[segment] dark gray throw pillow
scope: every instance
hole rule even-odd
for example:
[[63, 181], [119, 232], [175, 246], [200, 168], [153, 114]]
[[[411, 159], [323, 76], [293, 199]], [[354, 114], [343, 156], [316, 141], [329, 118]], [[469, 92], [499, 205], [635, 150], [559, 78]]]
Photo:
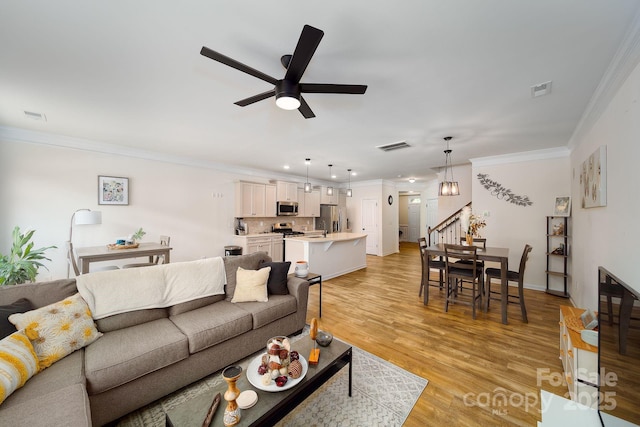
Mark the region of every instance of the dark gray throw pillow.
[[34, 309], [30, 301], [24, 298], [22, 298], [9, 305], [0, 306], [0, 340], [16, 332], [16, 328], [7, 318], [12, 314], [19, 313], [23, 313]]
[[271, 269], [268, 280], [267, 285], [268, 294], [277, 295], [288, 295], [287, 277], [291, 262], [262, 262], [258, 268], [271, 267]]

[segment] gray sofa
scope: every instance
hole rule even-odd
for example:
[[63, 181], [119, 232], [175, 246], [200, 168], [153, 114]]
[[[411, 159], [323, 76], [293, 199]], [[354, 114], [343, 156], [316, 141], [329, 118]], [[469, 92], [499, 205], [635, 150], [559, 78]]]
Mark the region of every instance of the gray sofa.
[[[178, 304], [167, 308], [157, 308], [118, 314], [96, 321], [98, 329], [104, 335], [88, 346], [69, 355], [33, 377], [0, 405], [0, 425], [74, 425], [104, 425], [189, 384], [213, 373], [261, 349], [270, 337], [278, 335], [292, 335], [302, 330], [306, 321], [308, 294], [308, 281], [291, 276], [287, 282], [289, 295], [269, 295], [269, 302], [253, 302], [231, 303], [235, 285], [235, 273], [238, 267], [254, 270], [259, 268], [260, 263], [272, 261], [263, 251], [254, 254], [224, 258], [227, 281], [224, 294]], [[77, 293], [75, 278], [0, 288], [0, 305], [8, 304], [26, 297], [36, 307], [42, 307]]]

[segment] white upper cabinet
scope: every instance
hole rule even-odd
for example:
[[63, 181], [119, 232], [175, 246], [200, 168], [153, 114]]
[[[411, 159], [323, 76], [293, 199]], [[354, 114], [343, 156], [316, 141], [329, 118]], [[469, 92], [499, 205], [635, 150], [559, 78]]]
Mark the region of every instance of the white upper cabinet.
[[277, 193], [277, 201], [282, 201], [299, 202], [297, 190], [297, 184], [295, 183], [280, 181], [276, 181]]
[[265, 217], [277, 217], [277, 202], [276, 195], [277, 191], [276, 186], [277, 185], [267, 184], [265, 186]]
[[314, 190], [310, 193], [304, 193], [305, 197], [304, 216], [309, 217], [320, 217], [320, 190]]
[[252, 183], [246, 182], [236, 183], [236, 200], [235, 213], [236, 217], [262, 217], [266, 216], [266, 188], [265, 184]]
[[320, 189], [320, 203], [322, 204], [326, 204], [337, 205], [338, 203], [338, 193], [339, 189], [336, 187], [333, 188], [333, 195], [329, 196], [328, 194], [327, 196], [327, 187], [323, 185]]

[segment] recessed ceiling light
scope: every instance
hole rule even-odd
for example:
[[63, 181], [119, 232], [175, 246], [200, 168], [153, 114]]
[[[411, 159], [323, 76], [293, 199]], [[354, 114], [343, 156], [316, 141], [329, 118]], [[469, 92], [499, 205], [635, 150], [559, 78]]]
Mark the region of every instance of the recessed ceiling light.
[[415, 183], [415, 179], [414, 178], [410, 178], [409, 181], [411, 183]]
[[45, 115], [41, 113], [28, 111], [25, 110], [24, 113], [25, 117], [35, 120], [42, 121], [47, 121]]
[[532, 98], [533, 98], [549, 94], [551, 91], [552, 81], [548, 81], [543, 83], [542, 83], [531, 86], [531, 94]]
[[284, 165], [283, 168], [286, 169], [290, 169], [290, 166], [288, 165]]

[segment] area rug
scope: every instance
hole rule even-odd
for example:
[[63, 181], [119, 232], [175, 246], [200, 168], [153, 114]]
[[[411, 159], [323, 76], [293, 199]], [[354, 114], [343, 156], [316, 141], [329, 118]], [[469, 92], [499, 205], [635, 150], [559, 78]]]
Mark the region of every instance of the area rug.
[[[353, 346], [352, 389], [352, 397], [348, 398], [348, 366], [345, 367], [276, 425], [283, 427], [302, 426], [401, 426], [404, 422], [426, 386], [428, 381], [359, 348]], [[211, 388], [223, 381], [219, 374], [214, 374], [126, 416], [117, 423], [118, 427], [141, 427], [146, 426], [165, 427], [165, 413], [185, 401], [201, 394], [210, 392]]]

